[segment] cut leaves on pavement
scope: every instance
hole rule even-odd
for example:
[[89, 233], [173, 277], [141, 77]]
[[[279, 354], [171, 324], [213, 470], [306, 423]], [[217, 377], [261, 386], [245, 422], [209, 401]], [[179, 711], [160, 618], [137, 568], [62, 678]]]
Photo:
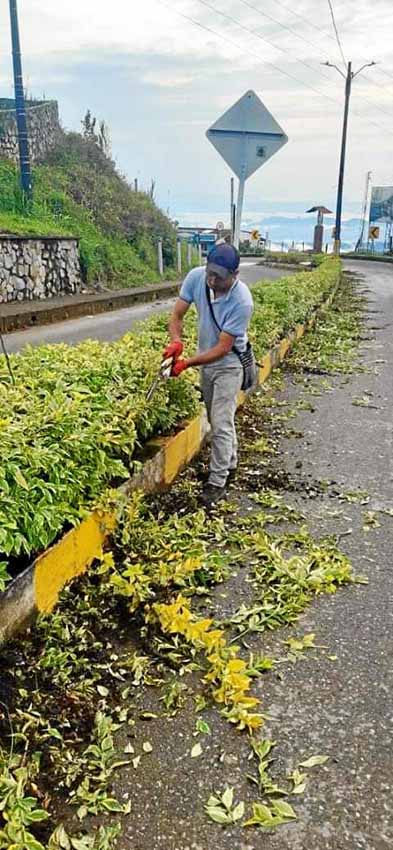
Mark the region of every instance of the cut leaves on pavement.
[[205, 806], [205, 810], [210, 819], [223, 826], [233, 824], [240, 820], [244, 815], [245, 809], [244, 802], [234, 803], [234, 789], [231, 787], [227, 787], [220, 796], [212, 795], [208, 800]]
[[305, 768], [310, 768], [321, 765], [325, 764], [329, 759], [329, 755], [316, 755], [312, 756], [306, 760], [299, 763], [299, 766]]

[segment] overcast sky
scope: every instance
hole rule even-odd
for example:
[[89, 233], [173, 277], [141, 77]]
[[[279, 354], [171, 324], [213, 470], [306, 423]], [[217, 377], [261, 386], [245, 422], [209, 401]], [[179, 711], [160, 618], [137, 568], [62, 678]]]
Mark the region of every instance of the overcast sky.
[[[344, 81], [335, 70], [320, 65], [328, 59], [344, 67], [335, 39], [327, 0], [216, 0], [76, 0], [62, 4], [49, 0], [18, 0], [26, 87], [31, 95], [58, 99], [64, 127], [77, 130], [87, 108], [110, 125], [113, 155], [122, 171], [145, 186], [155, 177], [159, 202], [174, 215], [200, 211], [225, 212], [228, 202], [230, 171], [206, 139], [205, 130], [248, 89], [254, 89], [290, 137], [289, 144], [248, 181], [246, 192], [246, 209], [260, 212], [301, 210], [314, 203], [334, 204], [342, 117]], [[374, 185], [393, 184], [393, 0], [333, 0], [344, 53], [357, 67], [373, 59], [381, 64], [358, 77], [353, 87], [344, 206], [347, 212], [360, 212], [366, 170], [372, 169]], [[0, 78], [2, 95], [12, 95], [12, 87], [8, 3], [3, 0], [0, 33]], [[208, 32], [181, 16], [180, 12], [212, 30]]]

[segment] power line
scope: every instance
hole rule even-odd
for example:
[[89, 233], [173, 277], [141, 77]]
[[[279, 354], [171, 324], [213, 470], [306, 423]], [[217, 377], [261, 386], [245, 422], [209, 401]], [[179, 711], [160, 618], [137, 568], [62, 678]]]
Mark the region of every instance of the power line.
[[383, 68], [379, 68], [378, 70], [383, 74], [389, 78], [393, 80], [393, 73], [391, 73], [387, 71]]
[[[246, 56], [255, 58], [263, 65], [271, 67], [280, 74], [288, 78], [311, 91], [321, 97], [337, 105], [339, 101], [288, 72], [268, 60], [266, 60], [259, 54], [249, 49], [246, 50], [235, 41], [183, 12], [163, 0], [155, 0], [161, 5], [206, 32], [234, 47], [241, 53]], [[369, 124], [374, 126], [388, 134], [393, 135], [393, 131], [387, 128], [373, 120], [367, 119]], [[352, 112], [361, 119], [365, 117], [362, 113]]]
[[[393, 115], [382, 107], [377, 104], [364, 95], [360, 95], [361, 99], [370, 104], [373, 108], [377, 110], [391, 119], [392, 119]], [[367, 81], [368, 83], [368, 79], [365, 75], [361, 74], [360, 74], [361, 79]], [[373, 85], [378, 85], [374, 83], [373, 83], [369, 82]]]
[[[382, 68], [378, 68], [379, 72], [390, 79], [393, 80], [393, 73], [390, 72], [381, 67]], [[274, 0], [272, 1], [277, 3], [280, 1], [278, 0]], [[380, 86], [387, 87], [382, 85], [384, 84], [380, 84]], [[389, 84], [389, 87], [391, 87], [391, 84]], [[334, 37], [330, 36], [328, 36], [332, 38]], [[372, 85], [376, 85], [378, 84], [374, 84]]]
[[[277, 19], [262, 11], [256, 6], [246, 0], [239, 0], [237, 1], [254, 11], [262, 17], [267, 19], [277, 24], [281, 28], [290, 32], [310, 46], [319, 50], [319, 46], [305, 38], [294, 29], [278, 21]], [[239, 26], [252, 34], [256, 37], [261, 38], [275, 48], [284, 52], [290, 52], [261, 36], [255, 31], [243, 26], [237, 19], [227, 15], [214, 7], [210, 6], [215, 11], [230, 19]], [[359, 95], [375, 109], [384, 114], [392, 120], [393, 115], [382, 107], [370, 100], [364, 95]], [[296, 61], [300, 62], [310, 68], [313, 67], [296, 57]], [[319, 71], [325, 79], [329, 79], [328, 75], [324, 74]], [[202, 4], [209, 6], [204, 0], [199, 0]], [[378, 84], [367, 81], [379, 88]], [[362, 74], [362, 79], [368, 79]], [[334, 36], [329, 37], [333, 39]]]
[[[269, 66], [282, 75], [299, 84], [304, 86], [314, 93], [327, 99], [336, 104], [336, 100], [328, 95], [324, 94], [322, 91], [303, 81], [289, 72], [276, 65], [272, 62], [262, 58], [260, 54], [248, 49], [246, 50], [235, 41], [190, 16], [179, 10], [163, 0], [156, 1], [171, 11], [205, 31], [211, 34], [234, 47], [243, 54], [249, 57], [251, 56], [257, 59], [261, 64]], [[316, 72], [313, 67], [313, 72]]]
[[[375, 82], [368, 79], [365, 75], [361, 74], [359, 76], [364, 80], [366, 80], [369, 84], [375, 88], [380, 92], [381, 89], [391, 90], [393, 84], [385, 84], [380, 82]], [[379, 67], [379, 63], [375, 63], [377, 70], [381, 73], [386, 73]], [[374, 104], [375, 108], [382, 110], [380, 111], [385, 111], [380, 107]], [[390, 97], [392, 97], [391, 92], [389, 92]], [[392, 78], [393, 80], [393, 75]]]
[[[311, 28], [333, 41], [336, 41], [335, 35], [333, 35], [325, 29], [317, 25], [303, 15], [281, 2], [281, 0], [271, 0], [277, 5], [285, 10], [306, 24]], [[378, 71], [385, 76], [392, 80], [393, 80], [393, 74], [378, 65]], [[382, 84], [374, 83], [370, 81], [370, 84], [376, 87], [391, 88], [390, 84], [386, 85]]]
[[[216, 7], [205, 0], [196, 0], [210, 10], [221, 16], [242, 29], [249, 34], [263, 41], [271, 46], [275, 49], [280, 51], [286, 54], [291, 55], [289, 50], [278, 45], [261, 35], [256, 31], [245, 26], [236, 18], [216, 8]], [[311, 70], [315, 73], [316, 69], [311, 65], [303, 60], [296, 57], [291, 57], [297, 62], [302, 64], [307, 68]], [[322, 73], [319, 68], [317, 72]], [[322, 76], [326, 76], [324, 73]]]
[[[332, 4], [332, 0], [328, 0], [328, 3], [332, 18], [333, 25], [336, 37], [345, 66], [347, 65], [344, 53], [342, 47], [336, 23]], [[393, 75], [384, 69], [380, 68], [380, 72], [389, 78], [393, 80]]]
[[328, 32], [324, 29], [316, 25], [311, 21], [307, 18], [281, 2], [278, 0], [273, 0], [276, 4], [292, 14], [292, 15], [297, 17], [304, 22], [305, 22], [312, 28], [316, 30], [330, 39], [335, 41], [335, 37]]
[[[236, 18], [222, 11], [206, 0], [196, 0], [210, 10], [228, 20], [249, 34], [267, 43], [275, 49], [280, 51], [290, 56], [292, 55], [289, 50], [278, 45], [261, 35], [256, 31], [244, 25]], [[376, 105], [365, 96], [362, 98], [373, 107], [380, 111], [391, 119], [392, 115], [382, 108]], [[315, 73], [315, 68], [307, 62], [294, 56], [293, 59], [311, 70]], [[328, 75], [324, 74], [320, 69], [317, 69], [321, 76], [327, 79], [329, 79]], [[248, 0], [239, 0], [249, 6]], [[264, 13], [259, 13], [265, 17]], [[254, 8], [258, 11], [256, 7], [250, 7]]]
[[269, 14], [261, 10], [256, 6], [246, 0], [237, 0], [261, 16], [277, 24], [281, 28], [293, 34], [298, 38], [310, 46], [319, 50], [320, 50], [320, 46], [311, 41], [306, 38], [292, 27], [279, 21], [275, 18]]
[[328, 3], [330, 11], [334, 30], [336, 39], [345, 67], [347, 66], [347, 62], [344, 53], [342, 45], [340, 39], [333, 9], [332, 0], [328, 0]]

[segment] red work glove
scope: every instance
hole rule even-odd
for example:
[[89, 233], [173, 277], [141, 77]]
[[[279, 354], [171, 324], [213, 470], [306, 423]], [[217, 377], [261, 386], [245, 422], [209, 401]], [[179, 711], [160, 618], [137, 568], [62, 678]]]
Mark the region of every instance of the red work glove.
[[187, 359], [179, 358], [174, 364], [172, 368], [171, 375], [173, 377], [178, 377], [184, 370], [188, 368], [189, 364]]
[[179, 340], [170, 343], [165, 349], [162, 356], [162, 359], [165, 360], [172, 357], [176, 360], [180, 357], [183, 352], [183, 343]]

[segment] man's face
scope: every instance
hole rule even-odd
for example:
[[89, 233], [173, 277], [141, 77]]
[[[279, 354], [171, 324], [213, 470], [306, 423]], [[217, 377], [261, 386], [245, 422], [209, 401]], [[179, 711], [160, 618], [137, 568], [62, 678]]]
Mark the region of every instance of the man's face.
[[233, 284], [237, 276], [237, 272], [229, 274], [225, 279], [222, 278], [218, 275], [213, 272], [207, 271], [206, 277], [209, 288], [212, 289], [215, 294], [224, 294], [228, 292]]

